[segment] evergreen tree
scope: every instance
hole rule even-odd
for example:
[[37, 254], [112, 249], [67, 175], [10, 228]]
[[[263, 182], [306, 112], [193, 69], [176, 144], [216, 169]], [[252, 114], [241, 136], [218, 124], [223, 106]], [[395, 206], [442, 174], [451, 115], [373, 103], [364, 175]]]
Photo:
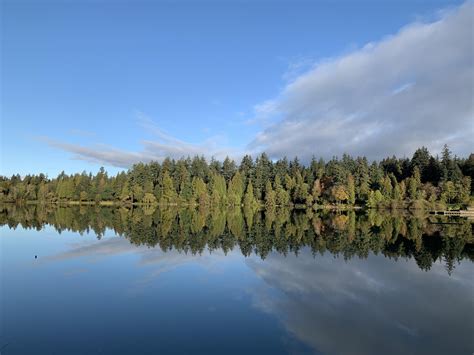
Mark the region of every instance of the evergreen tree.
[[417, 149], [414, 154], [411, 160], [411, 164], [412, 172], [415, 168], [418, 168], [421, 176], [421, 181], [424, 182], [429, 181], [429, 175], [428, 177], [429, 172], [428, 170], [429, 168], [431, 156], [427, 148], [426, 147], [422, 147], [418, 149]]
[[132, 203], [133, 201], [132, 192], [131, 192], [128, 181], [127, 180], [124, 185], [121, 192], [120, 197], [121, 200], [124, 201], [131, 200]]
[[244, 200], [243, 202], [245, 207], [250, 207], [252, 208], [256, 206], [257, 204], [254, 194], [252, 182], [248, 182], [247, 188], [245, 193]]
[[241, 171], [237, 171], [229, 183], [228, 192], [229, 203], [232, 205], [237, 206], [241, 205], [243, 196], [244, 188], [244, 184], [242, 176], [240, 172]]
[[279, 206], [288, 206], [290, 202], [290, 197], [287, 191], [283, 187], [281, 183], [280, 176], [276, 174], [275, 181], [275, 192], [276, 204]]
[[392, 182], [389, 176], [385, 176], [382, 178], [381, 187], [381, 192], [384, 197], [385, 201], [388, 201], [392, 199], [392, 193], [393, 189]]
[[294, 186], [292, 199], [294, 203], [305, 203], [308, 195], [309, 195], [308, 190], [308, 185], [305, 183], [300, 171], [296, 170], [295, 182]]
[[319, 178], [316, 178], [316, 179], [313, 184], [312, 191], [313, 200], [315, 203], [319, 203], [321, 201], [319, 201], [322, 194], [322, 187], [321, 182]]
[[261, 200], [265, 197], [263, 195], [266, 182], [267, 181], [272, 179], [272, 164], [268, 157], [264, 152], [256, 159], [255, 170], [255, 177], [253, 182], [255, 191], [254, 192], [257, 200]]
[[226, 183], [224, 178], [221, 174], [214, 173], [211, 178], [210, 189], [211, 201], [212, 205], [223, 205], [227, 204], [227, 194]]
[[203, 206], [208, 205], [209, 203], [209, 198], [206, 184], [201, 177], [197, 176], [194, 176], [192, 182], [193, 192], [193, 196], [194, 202]]
[[442, 201], [443, 201], [448, 204], [450, 204], [455, 201], [456, 195], [456, 191], [454, 183], [451, 181], [446, 181], [442, 183], [441, 190], [442, 191], [441, 195]]
[[409, 180], [408, 186], [408, 190], [409, 196], [411, 200], [416, 200], [418, 197], [418, 190], [420, 186], [421, 182], [420, 173], [418, 167], [415, 167], [414, 170], [413, 175]]
[[177, 193], [174, 187], [173, 181], [169, 173], [166, 169], [163, 173], [162, 180], [162, 191], [160, 201], [160, 203], [165, 204], [176, 203], [177, 201]]
[[347, 197], [348, 204], [353, 205], [355, 204], [355, 185], [354, 176], [353, 178], [352, 174], [349, 174], [347, 181], [347, 191], [348, 199]]
[[268, 209], [274, 209], [276, 205], [276, 194], [274, 190], [273, 189], [271, 182], [268, 180], [267, 179], [265, 190], [265, 207]]
[[242, 160], [239, 169], [242, 175], [244, 184], [248, 184], [249, 181], [253, 181], [254, 175], [254, 164], [251, 156], [249, 155], [245, 155]]
[[231, 159], [228, 157], [226, 157], [223, 163], [222, 168], [222, 174], [227, 184], [228, 184], [236, 172], [237, 168], [235, 162]]
[[[327, 162], [313, 158], [308, 165], [301, 164], [296, 157], [290, 164], [285, 157], [273, 163], [266, 154], [261, 154], [254, 165], [251, 156], [244, 156], [238, 170], [233, 160], [226, 158], [223, 163], [213, 159], [208, 163], [203, 156], [176, 160], [165, 158], [163, 162], [137, 163], [129, 170], [110, 177], [103, 167], [94, 175], [86, 172], [68, 175], [62, 171], [56, 178], [49, 178], [43, 174], [20, 176], [16, 174], [9, 178], [0, 176], [0, 202], [40, 201], [46, 203], [86, 203], [108, 201], [116, 203], [141, 203], [152, 206], [158, 201], [163, 204], [192, 204], [220, 206], [230, 205], [238, 206], [243, 203], [255, 207], [259, 204], [296, 207], [325, 205], [332, 202], [382, 207], [415, 206], [410, 202], [417, 201], [416, 208], [432, 206], [438, 201], [447, 203], [452, 208], [463, 208], [471, 202], [474, 167], [474, 153], [467, 158], [453, 157], [447, 146], [444, 146], [441, 161], [431, 156], [426, 148], [422, 147], [415, 152], [412, 159], [384, 158], [380, 163], [374, 162], [369, 166], [366, 158], [362, 157], [355, 159], [345, 153], [340, 161], [336, 157]], [[153, 214], [154, 208], [147, 208], [148, 212]]]

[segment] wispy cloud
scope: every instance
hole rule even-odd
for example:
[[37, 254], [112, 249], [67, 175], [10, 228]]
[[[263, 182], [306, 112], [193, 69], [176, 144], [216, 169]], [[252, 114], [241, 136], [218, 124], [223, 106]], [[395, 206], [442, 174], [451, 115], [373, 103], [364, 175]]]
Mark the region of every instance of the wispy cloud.
[[209, 159], [214, 158], [222, 160], [227, 156], [231, 156], [237, 159], [242, 155], [240, 151], [222, 144], [223, 140], [221, 136], [213, 136], [201, 143], [197, 144], [190, 143], [179, 139], [165, 132], [148, 116], [141, 112], [137, 112], [136, 116], [138, 124], [149, 133], [153, 134], [155, 139], [141, 140], [142, 150], [133, 152], [117, 148], [102, 144], [98, 144], [87, 146], [65, 142], [46, 137], [39, 138], [50, 146], [56, 148], [72, 153], [74, 159], [82, 160], [97, 164], [108, 165], [123, 168], [127, 168], [135, 163], [140, 162], [161, 161], [167, 157], [177, 159], [189, 156], [203, 156]]
[[273, 157], [297, 155], [307, 159], [313, 154], [329, 157], [347, 152], [366, 155], [372, 158], [382, 158], [388, 154], [409, 155], [419, 146], [424, 145], [437, 152], [447, 142], [458, 153], [467, 154], [472, 147], [474, 132], [474, 112], [473, 99], [474, 67], [473, 2], [468, 2], [454, 10], [441, 12], [440, 18], [430, 23], [414, 23], [402, 29], [395, 35], [367, 45], [346, 55], [317, 63], [312, 69], [301, 75], [288, 84], [277, 98], [265, 102], [256, 107], [268, 108], [267, 102], [271, 102], [271, 111], [263, 110], [267, 119], [269, 114], [279, 116], [280, 120], [258, 134], [248, 147], [253, 150], [265, 150]]
[[302, 74], [312, 68], [315, 64], [315, 58], [308, 56], [304, 56], [300, 55], [290, 59], [288, 62], [288, 66], [286, 72], [282, 75], [282, 79], [288, 82], [290, 82], [294, 80]]
[[[90, 263], [95, 263], [104, 259], [113, 257], [122, 256], [126, 254], [134, 254], [137, 258], [136, 266], [142, 268], [146, 267], [146, 271], [141, 277], [136, 279], [129, 292], [134, 293], [139, 292], [163, 274], [170, 273], [183, 266], [198, 266], [205, 269], [209, 273], [220, 273], [224, 264], [233, 262], [242, 256], [239, 251], [232, 251], [226, 254], [221, 250], [206, 251], [198, 254], [173, 250], [164, 251], [158, 247], [151, 248], [143, 245], [139, 246], [132, 244], [128, 239], [121, 237], [113, 237], [106, 239], [75, 243], [65, 250], [61, 252], [43, 257], [40, 263], [51, 263], [69, 260], [83, 259]], [[70, 276], [88, 271], [86, 268], [66, 270], [64, 274]]]
[[275, 120], [276, 116], [278, 112], [277, 107], [277, 103], [272, 100], [268, 100], [258, 104], [253, 107], [253, 117], [245, 121], [245, 124], [251, 125], [256, 124], [264, 125], [264, 126], [269, 124], [271, 120]]

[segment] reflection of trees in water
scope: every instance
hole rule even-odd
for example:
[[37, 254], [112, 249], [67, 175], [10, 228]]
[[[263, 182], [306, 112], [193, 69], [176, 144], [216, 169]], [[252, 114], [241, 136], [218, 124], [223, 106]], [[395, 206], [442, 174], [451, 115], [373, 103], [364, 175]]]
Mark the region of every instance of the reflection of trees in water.
[[474, 261], [474, 250], [473, 223], [464, 219], [449, 219], [442, 217], [383, 213], [374, 210], [358, 214], [352, 211], [337, 214], [326, 212], [316, 213], [312, 210], [295, 212], [285, 209], [270, 209], [264, 212], [247, 209], [154, 209], [74, 206], [57, 208], [41, 205], [18, 206], [14, 205], [2, 205], [0, 209], [0, 224], [15, 228], [19, 226], [40, 230], [46, 224], [53, 226], [60, 233], [65, 230], [83, 233], [92, 230], [100, 240], [107, 229], [112, 229], [116, 234], [124, 236], [134, 244], [160, 248], [166, 250], [175, 249], [182, 252], [201, 253], [206, 250], [222, 250], [226, 252], [238, 247], [245, 256], [255, 253], [263, 259], [273, 251], [283, 254], [296, 253], [303, 247], [309, 247], [314, 255], [328, 252], [346, 259], [354, 257], [366, 258], [370, 253], [381, 254], [391, 258], [414, 258], [421, 269], [428, 270], [435, 261], [443, 261], [450, 273], [456, 263], [465, 257]]

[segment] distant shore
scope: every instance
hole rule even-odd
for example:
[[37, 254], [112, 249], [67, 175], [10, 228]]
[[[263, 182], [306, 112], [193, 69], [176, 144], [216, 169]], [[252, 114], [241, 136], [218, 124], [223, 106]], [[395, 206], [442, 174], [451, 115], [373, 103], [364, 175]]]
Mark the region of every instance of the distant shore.
[[[412, 208], [409, 206], [400, 206], [395, 208], [379, 207], [369, 208], [371, 207], [357, 205], [331, 204], [307, 206], [302, 204], [295, 204], [297, 205], [277, 206], [272, 207], [293, 210], [305, 210], [309, 209], [318, 210], [343, 211], [360, 210], [405, 210], [410, 211], [419, 210], [430, 214], [469, 217], [474, 217], [474, 207], [469, 207], [466, 209], [441, 209], [419, 208]], [[189, 203], [157, 203], [149, 204], [138, 202], [131, 203], [129, 202], [105, 201], [44, 201], [35, 200], [31, 201], [22, 201], [18, 202], [12, 201], [1, 201], [0, 204], [19, 205], [44, 205], [61, 207], [74, 206], [88, 206], [111, 207], [143, 207], [160, 208], [158, 207], [173, 208], [177, 207], [186, 208], [196, 208], [201, 206], [197, 203], [193, 204]], [[204, 206], [211, 209], [220, 208], [245, 208], [244, 204], [239, 205], [232, 205]], [[263, 203], [255, 207], [258, 211], [267, 209]]]
[[474, 204], [474, 153], [467, 158], [454, 157], [445, 145], [441, 158], [432, 156], [424, 146], [416, 150], [412, 158], [388, 158], [370, 163], [366, 158], [345, 155], [340, 159], [336, 157], [328, 161], [315, 158], [303, 165], [296, 156], [291, 162], [285, 158], [274, 160], [264, 152], [254, 159], [248, 155], [244, 156], [239, 164], [228, 157], [224, 161], [208, 160], [201, 156], [176, 159], [166, 158], [160, 162], [137, 163], [127, 171], [122, 171], [112, 176], [102, 167], [95, 175], [85, 172], [72, 174], [60, 173], [56, 178], [50, 178], [44, 174], [6, 177], [0, 175], [0, 202], [38, 203], [64, 205], [137, 206], [198, 206], [212, 209], [241, 206], [252, 210], [263, 209], [270, 210], [278, 208], [344, 210], [372, 209], [438, 211], [463, 210]]

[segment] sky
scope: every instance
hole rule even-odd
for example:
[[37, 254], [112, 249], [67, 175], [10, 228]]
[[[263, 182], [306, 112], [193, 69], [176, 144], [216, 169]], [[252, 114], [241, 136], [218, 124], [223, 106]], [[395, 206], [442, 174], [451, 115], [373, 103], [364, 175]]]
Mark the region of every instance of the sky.
[[264, 151], [273, 159], [298, 156], [304, 163], [313, 156], [328, 158], [345, 153], [367, 156], [371, 160], [393, 155], [410, 157], [418, 146], [427, 146], [434, 155], [447, 143], [455, 154], [465, 157], [474, 150], [474, 2], [434, 0], [342, 1], [155, 1], [63, 0], [51, 1], [3, 0], [1, 4], [1, 150], [0, 175], [43, 173], [53, 176], [64, 170], [68, 173], [98, 170], [101, 165], [112, 173], [128, 168], [136, 162], [200, 155], [222, 159], [228, 156], [238, 160], [245, 154], [256, 155]]

